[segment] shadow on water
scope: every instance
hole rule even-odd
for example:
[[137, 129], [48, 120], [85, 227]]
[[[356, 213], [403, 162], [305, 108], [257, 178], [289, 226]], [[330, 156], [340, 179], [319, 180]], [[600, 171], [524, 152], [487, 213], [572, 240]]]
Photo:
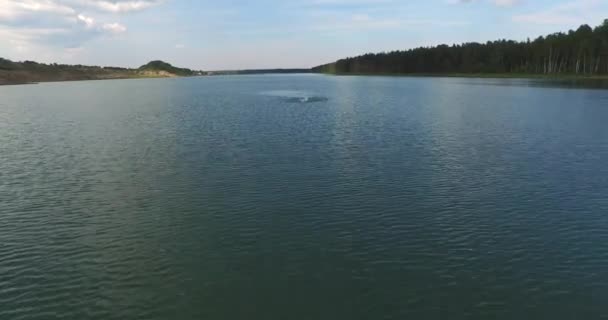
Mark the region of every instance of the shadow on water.
[[523, 87], [551, 88], [572, 89], [608, 89], [608, 79], [523, 79], [525, 78], [517, 79], [497, 79], [467, 79], [462, 81], [461, 84], [472, 85], [506, 86]]
[[565, 88], [578, 88], [601, 89], [608, 89], [608, 79], [573, 79], [569, 80], [556, 80], [554, 86]]

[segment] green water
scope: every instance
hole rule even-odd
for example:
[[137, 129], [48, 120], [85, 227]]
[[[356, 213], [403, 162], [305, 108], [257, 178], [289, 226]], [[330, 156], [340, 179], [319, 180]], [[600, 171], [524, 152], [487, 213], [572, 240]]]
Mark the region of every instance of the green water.
[[576, 89], [536, 80], [433, 78], [353, 77], [304, 75], [282, 75], [55, 83], [0, 88], [0, 319], [531, 319], [608, 319], [608, 165], [608, 90]]

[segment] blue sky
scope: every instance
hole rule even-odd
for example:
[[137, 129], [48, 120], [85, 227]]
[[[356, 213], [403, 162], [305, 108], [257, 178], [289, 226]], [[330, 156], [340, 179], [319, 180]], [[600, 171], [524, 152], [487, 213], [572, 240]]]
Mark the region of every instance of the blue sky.
[[608, 17], [608, 0], [223, 0], [8, 0], [0, 0], [0, 56], [16, 60], [33, 60], [45, 62], [75, 63], [135, 67], [154, 59], [162, 59], [175, 65], [206, 70], [281, 67], [309, 67], [362, 53], [401, 49], [445, 43], [492, 40], [502, 38], [521, 40], [557, 31], [566, 31], [585, 23], [595, 26]]

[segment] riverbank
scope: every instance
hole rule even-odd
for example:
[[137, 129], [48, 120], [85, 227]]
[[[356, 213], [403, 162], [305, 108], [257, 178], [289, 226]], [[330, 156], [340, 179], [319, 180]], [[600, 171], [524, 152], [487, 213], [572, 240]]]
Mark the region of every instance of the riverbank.
[[320, 74], [342, 76], [379, 76], [402, 77], [421, 77], [444, 78], [471, 78], [494, 79], [528, 79], [551, 80], [603, 80], [608, 81], [608, 75], [587, 75], [565, 74], [535, 74], [513, 73], [333, 73], [317, 72]]
[[161, 61], [153, 61], [136, 69], [111, 67], [72, 65], [44, 64], [29, 61], [21, 62], [15, 62], [0, 58], [0, 85], [35, 84], [33, 83], [93, 80], [131, 79], [148, 78], [160, 78], [181, 77], [202, 75], [203, 71], [194, 71], [189, 69], [173, 67], [172, 65]]
[[135, 79], [155, 79], [170, 78], [174, 78], [177, 76], [156, 75], [158, 76], [144, 75], [130, 75], [126, 76], [104, 77], [85, 76], [87, 77], [71, 77], [67, 78], [59, 77], [44, 79], [30, 80], [34, 78], [27, 78], [31, 81], [7, 81], [4, 79], [0, 79], [0, 86], [28, 85], [33, 85], [42, 83], [61, 82], [86, 81], [118, 80]]

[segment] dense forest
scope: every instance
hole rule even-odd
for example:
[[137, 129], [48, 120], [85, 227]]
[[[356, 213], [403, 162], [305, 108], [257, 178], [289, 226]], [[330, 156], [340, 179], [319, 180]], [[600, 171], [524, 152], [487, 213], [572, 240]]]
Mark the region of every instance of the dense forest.
[[555, 75], [608, 75], [608, 18], [601, 25], [594, 28], [583, 24], [576, 30], [571, 30], [566, 33], [560, 32], [532, 40], [521, 42], [509, 40], [490, 41], [484, 44], [478, 43], [466, 43], [458, 45], [443, 45], [377, 54], [369, 54], [340, 60], [336, 62], [313, 68], [315, 72], [333, 73], [382, 74], [459, 74], [505, 73]]

